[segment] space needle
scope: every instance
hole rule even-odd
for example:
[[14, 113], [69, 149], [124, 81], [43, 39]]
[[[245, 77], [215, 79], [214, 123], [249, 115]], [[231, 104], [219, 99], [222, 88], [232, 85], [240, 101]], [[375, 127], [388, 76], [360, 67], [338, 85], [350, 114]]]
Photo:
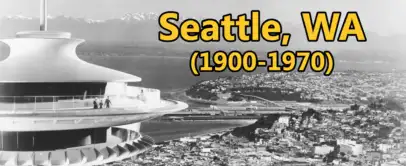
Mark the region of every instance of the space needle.
[[[47, 0], [41, 0], [40, 21], [40, 31], [20, 32], [16, 34], [16, 38], [2, 39], [0, 41], [10, 46], [10, 55], [0, 63], [0, 165], [14, 166], [33, 165], [98, 165], [128, 158], [139, 154], [152, 147], [154, 140], [150, 137], [140, 132], [140, 122], [155, 118], [170, 113], [185, 109], [189, 106], [183, 102], [161, 99], [159, 90], [132, 86], [127, 83], [138, 82], [142, 79], [130, 74], [96, 65], [81, 60], [76, 54], [76, 47], [85, 40], [71, 38], [71, 33], [65, 32], [47, 31]], [[109, 106], [103, 105], [106, 101], [110, 101]], [[103, 103], [100, 108], [99, 103]]]

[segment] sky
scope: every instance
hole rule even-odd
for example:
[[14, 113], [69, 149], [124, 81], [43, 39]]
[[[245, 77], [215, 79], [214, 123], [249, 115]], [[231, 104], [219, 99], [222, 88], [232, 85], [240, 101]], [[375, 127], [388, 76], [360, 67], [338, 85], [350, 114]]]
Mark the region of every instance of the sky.
[[[184, 0], [48, 0], [48, 13], [53, 16], [62, 15], [68, 16], [102, 20], [113, 18], [119, 18], [128, 13], [143, 12], [149, 12], [160, 13], [171, 10], [179, 12], [182, 16], [193, 17], [218, 17], [224, 14], [231, 13], [236, 14], [247, 13], [251, 10], [260, 10], [263, 17], [271, 18], [275, 18], [283, 22], [301, 25], [300, 11], [325, 11], [329, 12], [336, 11], [357, 11], [365, 29], [385, 36], [392, 35], [406, 34], [406, 21], [404, 21], [406, 14], [406, 0], [390, 0], [386, 1], [378, 0], [329, 0], [327, 4], [325, 0], [227, 0], [206, 0], [202, 1]], [[40, 0], [0, 0], [0, 17], [11, 15], [21, 15], [31, 17], [37, 17], [39, 14], [39, 4]]]

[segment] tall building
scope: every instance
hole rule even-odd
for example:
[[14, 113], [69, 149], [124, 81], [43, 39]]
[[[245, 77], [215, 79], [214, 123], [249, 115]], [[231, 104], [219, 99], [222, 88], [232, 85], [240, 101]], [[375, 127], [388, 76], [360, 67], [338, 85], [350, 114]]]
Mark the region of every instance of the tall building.
[[67, 32], [57, 32], [47, 31], [46, 24], [46, 0], [41, 0], [41, 31], [23, 32], [17, 33], [16, 38], [0, 40], [10, 46], [10, 55], [0, 63], [0, 165], [97, 165], [127, 158], [143, 152], [154, 144], [154, 140], [150, 137], [140, 133], [140, 122], [187, 108], [187, 104], [181, 102], [160, 99], [160, 90], [129, 86], [128, 83], [141, 81], [140, 77], [88, 63], [76, 56], [76, 47], [85, 40], [71, 38], [71, 34]]

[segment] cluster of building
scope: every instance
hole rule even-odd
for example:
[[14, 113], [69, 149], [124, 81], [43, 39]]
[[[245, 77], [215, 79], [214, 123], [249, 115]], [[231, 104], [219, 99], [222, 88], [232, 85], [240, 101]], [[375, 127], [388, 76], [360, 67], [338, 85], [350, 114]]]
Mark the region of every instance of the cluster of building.
[[[262, 87], [277, 88], [299, 92], [303, 98], [316, 98], [323, 101], [334, 101], [334, 103], [348, 103], [346, 108], [316, 106], [311, 104], [292, 112], [278, 115], [278, 120], [268, 125], [253, 128], [248, 126], [245, 130], [250, 130], [250, 137], [244, 136], [235, 136], [235, 130], [202, 136], [184, 138], [170, 141], [157, 145], [154, 149], [143, 154], [138, 159], [122, 161], [134, 165], [260, 165], [347, 165], [351, 166], [388, 165], [406, 165], [406, 114], [403, 106], [406, 101], [406, 76], [402, 73], [368, 73], [347, 71], [349, 72], [339, 72], [329, 77], [310, 73], [272, 73], [234, 77], [220, 78], [215, 80], [202, 82], [192, 87], [201, 91], [207, 90], [211, 93], [223, 94], [237, 87]], [[392, 102], [388, 98], [394, 99]], [[327, 102], [326, 105], [332, 104]]]
[[332, 75], [327, 77], [321, 74], [313, 73], [264, 73], [252, 75], [244, 75], [236, 77], [225, 77], [202, 82], [192, 87], [194, 92], [204, 92], [220, 94], [230, 92], [230, 89], [234, 89], [251, 87], [276, 88], [281, 90], [286, 93], [300, 93], [300, 97], [304, 100], [314, 100], [330, 101], [342, 103], [367, 102], [373, 99], [379, 99], [385, 96], [395, 97], [406, 103], [406, 74], [398, 72], [388, 73], [359, 72], [355, 71], [347, 71], [345, 72], [336, 72]]
[[231, 131], [226, 131], [202, 136], [191, 137], [187, 137], [176, 140], [169, 141], [156, 145], [155, 148], [140, 155], [139, 155], [137, 159], [131, 160], [121, 161], [119, 165], [163, 165], [167, 166], [184, 165], [199, 165], [203, 166], [210, 165], [269, 165], [272, 161], [272, 157], [266, 150], [266, 146], [255, 146], [258, 144], [243, 139], [237, 138], [228, 133]]
[[233, 136], [232, 131], [227, 131], [201, 136], [183, 138], [162, 143], [158, 145], [152, 150], [140, 155], [137, 159], [124, 161], [122, 162], [136, 165], [233, 165], [324, 165], [330, 164], [337, 165], [357, 165], [361, 166], [374, 165], [406, 165], [406, 131], [404, 127], [406, 123], [401, 117], [402, 112], [394, 111], [372, 110], [368, 107], [353, 107], [344, 111], [324, 110], [318, 110], [322, 115], [323, 119], [316, 119], [315, 115], [303, 116], [307, 111], [289, 115], [279, 115], [278, 120], [267, 127], [259, 127], [253, 130], [254, 139]]

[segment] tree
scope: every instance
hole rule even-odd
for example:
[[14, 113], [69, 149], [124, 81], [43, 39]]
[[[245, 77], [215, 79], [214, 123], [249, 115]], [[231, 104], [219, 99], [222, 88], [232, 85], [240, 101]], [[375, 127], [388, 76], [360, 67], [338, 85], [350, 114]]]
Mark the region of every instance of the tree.
[[357, 104], [353, 104], [355, 105], [351, 105], [350, 108], [352, 110], [359, 110], [360, 106]]
[[340, 146], [338, 145], [334, 147], [334, 150], [329, 153], [323, 158], [323, 162], [330, 163], [334, 161], [336, 159], [337, 159], [340, 149]]

